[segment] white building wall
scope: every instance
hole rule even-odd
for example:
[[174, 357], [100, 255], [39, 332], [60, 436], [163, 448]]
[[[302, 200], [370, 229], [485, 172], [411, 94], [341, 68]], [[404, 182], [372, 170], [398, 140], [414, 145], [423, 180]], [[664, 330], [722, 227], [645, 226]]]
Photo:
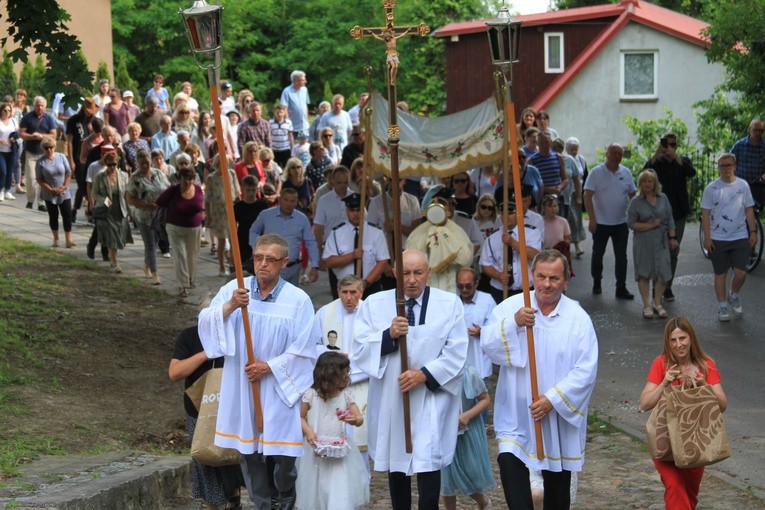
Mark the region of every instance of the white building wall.
[[[551, 118], [551, 126], [555, 128], [563, 139], [573, 135], [580, 140], [580, 152], [587, 158], [590, 168], [599, 162], [596, 156], [597, 149], [605, 149], [611, 142], [626, 143], [635, 139], [622, 121], [627, 114], [642, 120], [664, 117], [663, 107], [669, 108], [675, 116], [684, 120], [688, 127], [690, 140], [695, 143], [697, 123], [691, 107], [696, 102], [711, 96], [716, 86], [724, 81], [724, 66], [707, 62], [704, 48], [634, 22], [629, 22], [610, 42], [547, 108]], [[621, 50], [658, 50], [658, 100], [638, 102], [620, 100], [620, 54]]]

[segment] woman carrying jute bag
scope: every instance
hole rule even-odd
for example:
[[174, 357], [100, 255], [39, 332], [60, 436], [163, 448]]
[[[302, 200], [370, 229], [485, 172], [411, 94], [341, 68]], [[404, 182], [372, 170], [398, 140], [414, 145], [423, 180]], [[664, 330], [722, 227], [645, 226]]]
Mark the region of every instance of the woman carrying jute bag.
[[[193, 497], [203, 499], [207, 508], [222, 508], [224, 504], [226, 510], [241, 510], [240, 497], [240, 489], [244, 482], [238, 462], [238, 451], [232, 459], [229, 451], [211, 447], [212, 454], [206, 454], [207, 449], [198, 445], [213, 445], [217, 415], [217, 405], [223, 359], [209, 360], [203, 350], [196, 325], [182, 331], [177, 340], [168, 371], [170, 379], [174, 381], [184, 379], [184, 408], [186, 412], [186, 430], [203, 453], [192, 457], [190, 474]], [[224, 465], [220, 462], [227, 462], [235, 465]]]
[[727, 399], [721, 385], [721, 377], [714, 362], [701, 348], [693, 328], [685, 317], [677, 317], [669, 320], [665, 325], [663, 353], [655, 359], [647, 378], [647, 382], [640, 396], [640, 408], [645, 411], [654, 409], [646, 426], [649, 433], [649, 449], [655, 466], [665, 487], [664, 498], [666, 509], [673, 510], [696, 508], [701, 480], [704, 472], [703, 466], [723, 459], [730, 455], [730, 451], [722, 422], [722, 413], [727, 406]]

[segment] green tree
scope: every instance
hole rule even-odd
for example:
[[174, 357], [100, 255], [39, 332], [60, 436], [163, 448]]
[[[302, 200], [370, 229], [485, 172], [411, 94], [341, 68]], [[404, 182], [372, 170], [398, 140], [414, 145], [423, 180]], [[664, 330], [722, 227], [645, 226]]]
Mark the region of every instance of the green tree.
[[635, 117], [628, 115], [623, 118], [622, 122], [632, 133], [637, 140], [628, 142], [625, 148], [625, 155], [622, 164], [630, 168], [634, 175], [638, 174], [647, 160], [655, 153], [660, 139], [664, 134], [671, 133], [677, 135], [678, 153], [687, 153], [695, 149], [688, 140], [688, 128], [683, 119], [675, 117], [672, 111], [667, 107], [663, 108], [665, 116], [659, 119], [649, 119], [642, 122]]
[[740, 97], [736, 100], [730, 100], [726, 94], [719, 88], [710, 98], [694, 103], [694, 113], [698, 122], [697, 136], [706, 153], [713, 154], [718, 154], [729, 151], [735, 142], [746, 134], [750, 123], [752, 119], [762, 114], [754, 104]]
[[760, 0], [740, 0], [735, 2], [721, 2], [714, 7], [710, 26], [705, 32], [711, 41], [707, 56], [710, 61], [725, 64], [727, 71], [726, 90], [740, 92], [743, 100], [759, 111], [765, 110], [765, 88], [762, 84], [765, 80], [765, 25], [762, 21], [765, 17], [765, 3]]
[[120, 55], [115, 73], [115, 85], [122, 90], [130, 90], [137, 93], [138, 86], [137, 82], [132, 78], [128, 71], [126, 59], [124, 55]]
[[[374, 70], [374, 89], [385, 91], [385, 49], [382, 42], [365, 39], [358, 42], [350, 37], [349, 31], [354, 25], [381, 26], [384, 22], [384, 12], [380, 0], [358, 0], [337, 9], [337, 0], [258, 0], [257, 16], [253, 16], [253, 3], [249, 0], [227, 0], [223, 14], [224, 46], [222, 76], [230, 77], [236, 91], [246, 87], [252, 91], [258, 101], [271, 105], [278, 100], [292, 70], [299, 69], [307, 72], [313, 107], [320, 102], [328, 81], [333, 89], [351, 98], [366, 90], [365, 65], [371, 65]], [[177, 4], [169, 0], [112, 0], [112, 9], [115, 14], [113, 32], [116, 59], [124, 56], [129, 74], [148, 89], [154, 72], [165, 74], [167, 84], [188, 80], [195, 84], [195, 96], [200, 87], [191, 77], [196, 71], [177, 11]], [[442, 41], [407, 36], [400, 40], [401, 65], [398, 79], [399, 97], [408, 101], [415, 111], [439, 113], [444, 102], [444, 49]], [[396, 23], [402, 25], [426, 22], [433, 30], [447, 22], [488, 15], [481, 0], [411, 0], [396, 7]]]
[[[9, 41], [13, 41], [18, 48], [8, 53], [14, 62], [27, 61], [28, 50], [33, 50], [36, 54], [44, 57], [47, 64], [47, 71], [41, 79], [45, 80], [44, 90], [55, 90], [64, 82], [69, 81], [82, 84], [92, 82], [92, 74], [75, 55], [80, 47], [80, 41], [68, 32], [66, 24], [70, 19], [69, 14], [61, 8], [56, 0], [6, 0], [8, 32], [0, 41], [3, 47], [7, 47]], [[79, 99], [78, 95], [67, 96], [64, 103], [70, 106], [75, 106]]]
[[31, 100], [34, 96], [39, 95], [37, 89], [37, 80], [35, 74], [35, 66], [28, 60], [24, 62], [24, 63], [20, 72], [19, 79], [19, 87], [23, 88], [27, 91], [28, 97]]
[[18, 85], [16, 74], [13, 67], [13, 62], [9, 55], [7, 50], [3, 50], [2, 55], [2, 60], [0, 63], [0, 90], [10, 93], [16, 89]]
[[109, 73], [108, 66], [106, 62], [102, 60], [103, 61], [99, 61], [96, 72], [96, 80], [105, 79], [112, 80]]

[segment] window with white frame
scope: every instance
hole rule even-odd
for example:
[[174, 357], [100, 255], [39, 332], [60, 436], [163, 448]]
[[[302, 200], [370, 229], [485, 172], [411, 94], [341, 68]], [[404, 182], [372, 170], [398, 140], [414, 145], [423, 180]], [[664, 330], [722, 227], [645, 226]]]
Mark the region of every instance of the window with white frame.
[[562, 32], [552, 32], [544, 34], [545, 73], [562, 73], [564, 70], [564, 51], [563, 47], [564, 35]]
[[653, 100], [658, 99], [658, 50], [630, 50], [621, 52], [620, 59], [620, 98], [626, 100]]

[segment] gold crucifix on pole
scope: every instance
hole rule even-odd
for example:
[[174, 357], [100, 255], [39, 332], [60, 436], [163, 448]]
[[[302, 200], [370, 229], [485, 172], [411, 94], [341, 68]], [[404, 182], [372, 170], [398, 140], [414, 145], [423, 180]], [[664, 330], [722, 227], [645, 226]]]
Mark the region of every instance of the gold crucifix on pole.
[[[395, 0], [382, 0], [386, 21], [385, 27], [368, 28], [356, 26], [350, 30], [350, 35], [357, 40], [365, 36], [374, 38], [385, 42], [386, 48], [387, 83], [388, 87], [389, 119], [387, 132], [389, 136], [387, 141], [391, 158], [391, 184], [393, 213], [396, 291], [396, 303], [397, 315], [406, 317], [403, 287], [403, 273], [401, 227], [401, 211], [400, 204], [401, 190], [399, 178], [398, 136], [400, 132], [397, 122], [396, 80], [399, 66], [399, 56], [396, 45], [397, 39], [410, 34], [424, 36], [431, 31], [425, 23], [414, 26], [395, 26], [394, 21]], [[409, 393], [402, 393], [406, 452], [412, 453]], [[406, 336], [401, 336], [398, 341], [401, 361], [401, 373], [408, 371], [408, 359]]]

